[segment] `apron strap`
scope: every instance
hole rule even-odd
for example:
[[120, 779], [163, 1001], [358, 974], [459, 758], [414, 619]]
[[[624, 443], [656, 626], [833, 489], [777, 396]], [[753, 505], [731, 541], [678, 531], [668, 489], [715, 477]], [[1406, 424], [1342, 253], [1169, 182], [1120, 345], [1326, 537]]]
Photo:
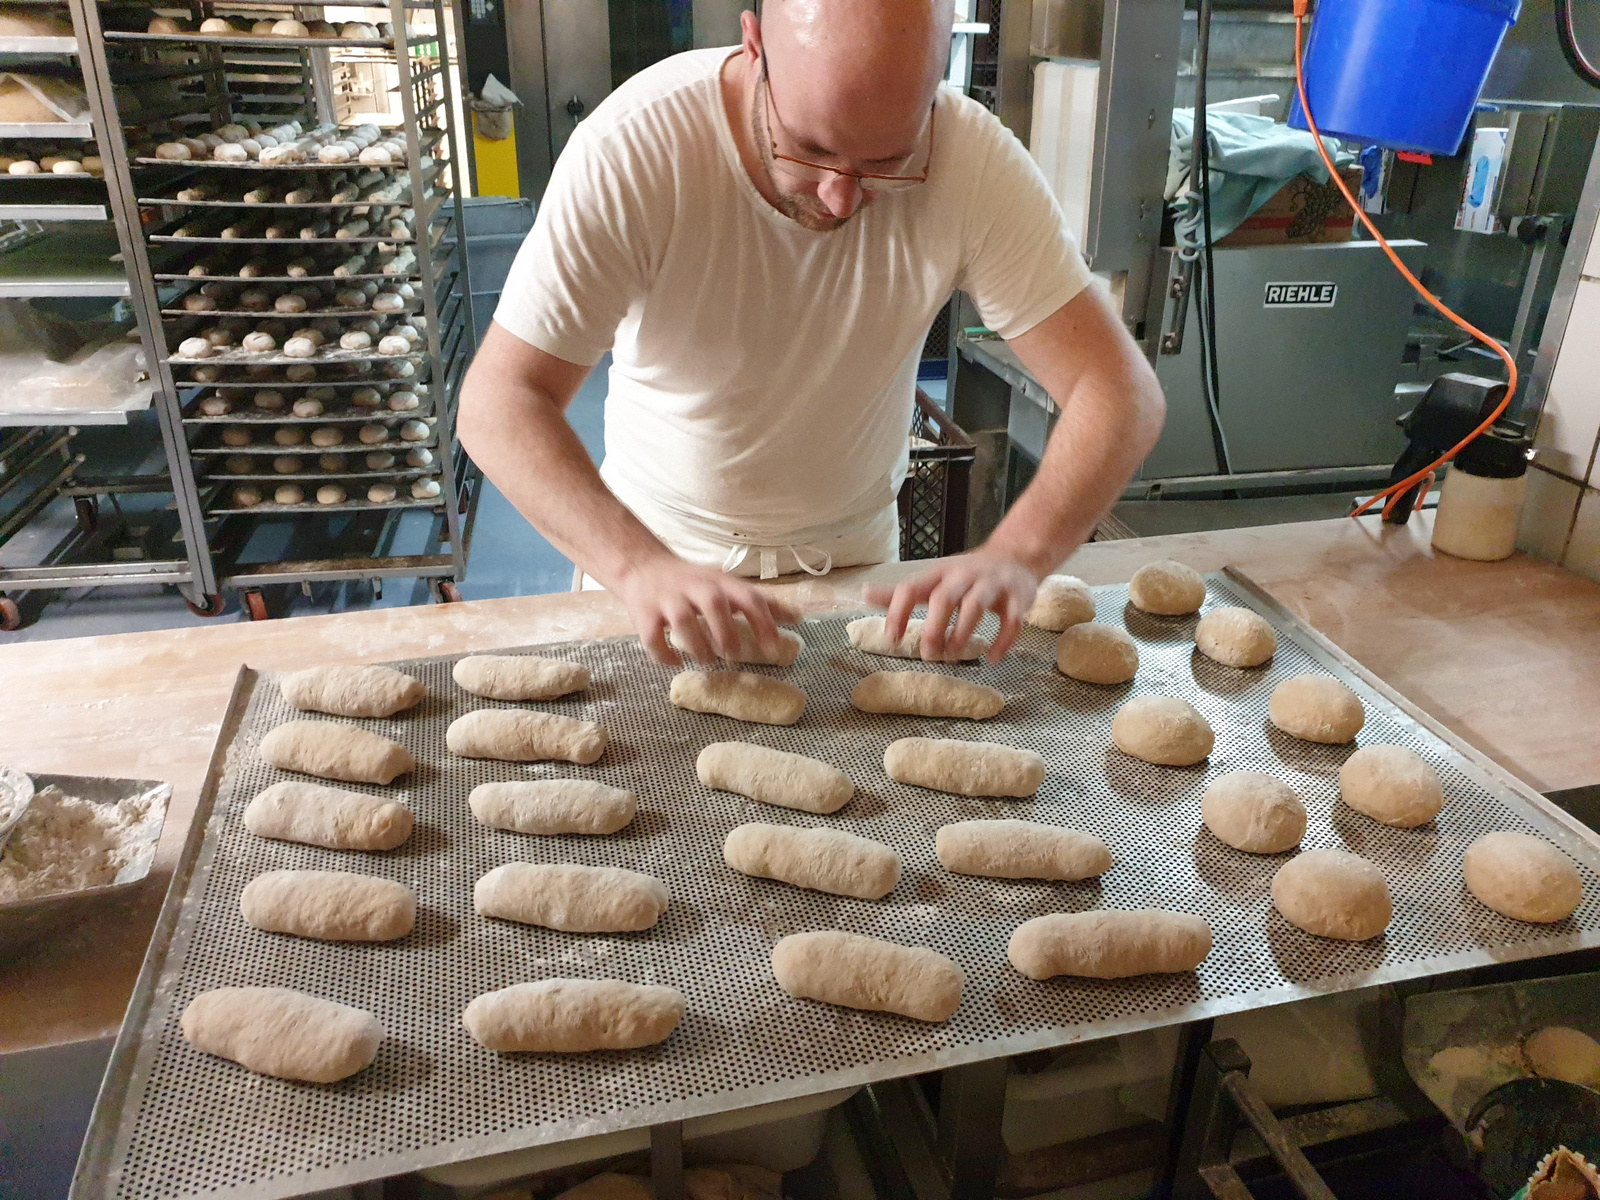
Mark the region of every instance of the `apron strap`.
[[[798, 567], [807, 574], [818, 577], [828, 574], [832, 567], [832, 555], [813, 544], [791, 545], [780, 547], [756, 546], [747, 542], [731, 546], [721, 568], [724, 573], [734, 573], [743, 564], [752, 550], [759, 552], [760, 578], [765, 581], [779, 577], [778, 557], [780, 550], [786, 550], [793, 556]], [[820, 557], [820, 566], [814, 566], [804, 558], [807, 553]]]

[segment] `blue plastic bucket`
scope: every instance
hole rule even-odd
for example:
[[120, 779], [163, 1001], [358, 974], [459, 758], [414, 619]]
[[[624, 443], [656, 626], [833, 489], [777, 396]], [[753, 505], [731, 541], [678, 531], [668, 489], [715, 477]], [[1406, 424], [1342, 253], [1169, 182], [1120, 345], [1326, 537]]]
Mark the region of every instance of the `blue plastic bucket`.
[[[1306, 90], [1318, 127], [1324, 135], [1408, 151], [1454, 155], [1460, 148], [1481, 90], [1505, 34], [1518, 18], [1522, 0], [1319, 0], [1305, 56]], [[1292, 128], [1308, 128], [1297, 95], [1288, 120]]]

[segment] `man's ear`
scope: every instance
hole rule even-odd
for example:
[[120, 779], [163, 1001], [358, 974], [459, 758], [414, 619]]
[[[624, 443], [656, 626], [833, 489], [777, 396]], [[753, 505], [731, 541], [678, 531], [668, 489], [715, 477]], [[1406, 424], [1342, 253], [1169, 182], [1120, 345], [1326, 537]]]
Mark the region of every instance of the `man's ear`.
[[759, 62], [762, 45], [759, 19], [755, 13], [747, 9], [740, 14], [742, 52], [752, 63]]

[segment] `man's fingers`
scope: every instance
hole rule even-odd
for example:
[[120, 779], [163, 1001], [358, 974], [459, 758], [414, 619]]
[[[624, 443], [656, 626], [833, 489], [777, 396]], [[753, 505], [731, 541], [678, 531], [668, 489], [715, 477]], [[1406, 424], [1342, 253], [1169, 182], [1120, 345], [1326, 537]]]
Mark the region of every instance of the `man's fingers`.
[[705, 627], [699, 619], [699, 615], [685, 599], [665, 612], [671, 625], [673, 642], [679, 649], [697, 662], [709, 664], [716, 662], [717, 656], [706, 636]]
[[1000, 618], [1000, 627], [988, 653], [987, 660], [990, 664], [998, 663], [1012, 647], [1020, 634], [1023, 616], [1025, 611], [1013, 594], [1002, 593], [999, 602], [993, 609]]
[[765, 596], [754, 588], [742, 588], [731, 591], [727, 598], [734, 609], [744, 615], [750, 626], [756, 643], [768, 657], [776, 657], [780, 648], [775, 620], [775, 616], [788, 615], [782, 612], [775, 614], [774, 610], [783, 608], [774, 604]]
[[739, 657], [740, 641], [728, 597], [720, 590], [714, 590], [696, 599], [696, 603], [704, 620], [712, 646], [718, 656], [724, 660], [733, 661]]
[[945, 659], [949, 623], [957, 605], [969, 587], [967, 579], [947, 576], [933, 591], [927, 602], [927, 612], [921, 646], [923, 661], [936, 662]]
[[663, 615], [658, 612], [653, 612], [640, 630], [641, 641], [654, 660], [664, 665], [679, 666], [682, 662], [681, 658], [669, 645], [666, 638], [667, 623]]
[[959, 655], [966, 647], [983, 617], [995, 605], [996, 590], [991, 584], [983, 583], [975, 586], [962, 598], [958, 618], [946, 642], [946, 652], [950, 655]]
[[872, 584], [867, 587], [864, 593], [864, 600], [870, 605], [878, 607], [887, 607], [891, 601], [896, 591], [896, 585], [878, 584]]
[[913, 610], [919, 604], [925, 602], [941, 581], [942, 572], [937, 568], [904, 582], [893, 588], [885, 613], [886, 632], [891, 640], [897, 641], [902, 637]]

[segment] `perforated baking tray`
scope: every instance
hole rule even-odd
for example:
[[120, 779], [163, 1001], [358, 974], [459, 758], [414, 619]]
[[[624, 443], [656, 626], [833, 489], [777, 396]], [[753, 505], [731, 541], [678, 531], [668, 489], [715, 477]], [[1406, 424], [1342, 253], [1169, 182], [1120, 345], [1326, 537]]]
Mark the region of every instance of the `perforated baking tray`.
[[[754, 1105], [864, 1082], [1499, 960], [1550, 954], [1600, 942], [1600, 851], [1570, 819], [1475, 754], [1455, 746], [1241, 578], [1212, 577], [1208, 605], [1250, 604], [1279, 628], [1279, 653], [1264, 670], [1222, 668], [1193, 651], [1193, 619], [1156, 619], [1126, 607], [1126, 587], [1096, 589], [1100, 620], [1128, 626], [1143, 658], [1136, 683], [1111, 689], [1078, 683], [1053, 671], [1053, 635], [1030, 629], [1003, 664], [933, 668], [870, 657], [850, 649], [841, 617], [805, 623], [806, 652], [786, 675], [809, 694], [803, 721], [784, 730], [676, 710], [664, 699], [672, 671], [650, 663], [635, 638], [543, 648], [593, 668], [589, 692], [541, 707], [603, 722], [613, 742], [593, 768], [453, 759], [443, 748], [446, 725], [466, 709], [500, 706], [457, 690], [446, 658], [395, 664], [425, 680], [430, 694], [413, 714], [360, 724], [399, 739], [425, 765], [387, 790], [419, 814], [413, 839], [389, 855], [342, 853], [255, 839], [238, 822], [243, 805], [282, 775], [256, 758], [259, 737], [292, 714], [271, 676], [246, 673], [93, 1120], [72, 1195], [147, 1200], [202, 1195], [279, 1197], [539, 1144]], [[1305, 846], [1348, 846], [1380, 864], [1396, 898], [1396, 918], [1384, 937], [1359, 945], [1318, 939], [1287, 925], [1270, 905], [1268, 882], [1287, 856], [1256, 857], [1228, 849], [1201, 828], [1197, 801], [1210, 778], [1242, 767], [1270, 770], [1294, 784], [1311, 812]], [[188, 1047], [177, 1031], [183, 1006], [208, 987], [250, 984], [289, 985], [375, 1012], [388, 1032], [374, 1066], [335, 1086], [302, 1085], [262, 1077]], [[670, 983], [688, 995], [688, 1017], [664, 1045], [629, 1053], [500, 1056], [476, 1047], [460, 1024], [460, 1010], [478, 992], [552, 975]], [[967, 971], [962, 1008], [939, 1026], [789, 998], [771, 979], [769, 950], [782, 935], [839, 927], [943, 951]], [[1369, 717], [1358, 741], [1413, 746], [1439, 769], [1449, 801], [1436, 823], [1410, 832], [1383, 827], [1337, 803], [1336, 770], [1351, 748], [1310, 745], [1278, 733], [1265, 718], [1275, 683], [1314, 669], [1341, 676], [1363, 696]], [[1006, 940], [1021, 921], [1050, 911], [1150, 906], [1203, 914], [1213, 926], [1216, 947], [1196, 973], [1115, 981], [1028, 981], [1006, 964]], [[673, 903], [654, 931], [618, 936], [573, 936], [476, 917], [470, 898], [478, 875], [508, 860], [619, 865], [666, 880]], [[258, 872], [284, 867], [353, 869], [405, 881], [421, 900], [416, 932], [390, 945], [330, 945], [251, 930], [237, 915], [238, 892]], [[880, 903], [832, 897], [734, 874], [720, 860], [725, 832], [744, 821], [833, 825], [895, 845], [906, 861], [902, 883]], [[966, 878], [943, 872], [934, 855], [934, 831], [952, 820], [1006, 815], [1092, 830], [1108, 841], [1117, 863], [1101, 880], [1068, 885]], [[1471, 840], [1492, 829], [1528, 830], [1553, 841], [1583, 865], [1587, 899], [1570, 921], [1544, 928], [1497, 917], [1463, 891], [1458, 862]], [[479, 781], [560, 776], [595, 778], [639, 794], [637, 822], [612, 838], [536, 838], [488, 829], [472, 820], [465, 796]], [[1029, 801], [970, 800], [897, 784], [881, 770], [888, 743], [915, 734], [1001, 741], [1037, 749], [1050, 765], [1043, 789]], [[700, 787], [693, 766], [702, 745], [735, 738], [823, 757], [847, 770], [860, 793], [829, 819], [778, 809]], [[847, 695], [861, 674], [884, 667], [948, 671], [997, 686], [1010, 698], [1002, 715], [983, 724], [871, 716], [850, 709]], [[1192, 770], [1148, 766], [1109, 747], [1109, 719], [1130, 694], [1182, 695], [1208, 715], [1218, 733], [1215, 753]]]

